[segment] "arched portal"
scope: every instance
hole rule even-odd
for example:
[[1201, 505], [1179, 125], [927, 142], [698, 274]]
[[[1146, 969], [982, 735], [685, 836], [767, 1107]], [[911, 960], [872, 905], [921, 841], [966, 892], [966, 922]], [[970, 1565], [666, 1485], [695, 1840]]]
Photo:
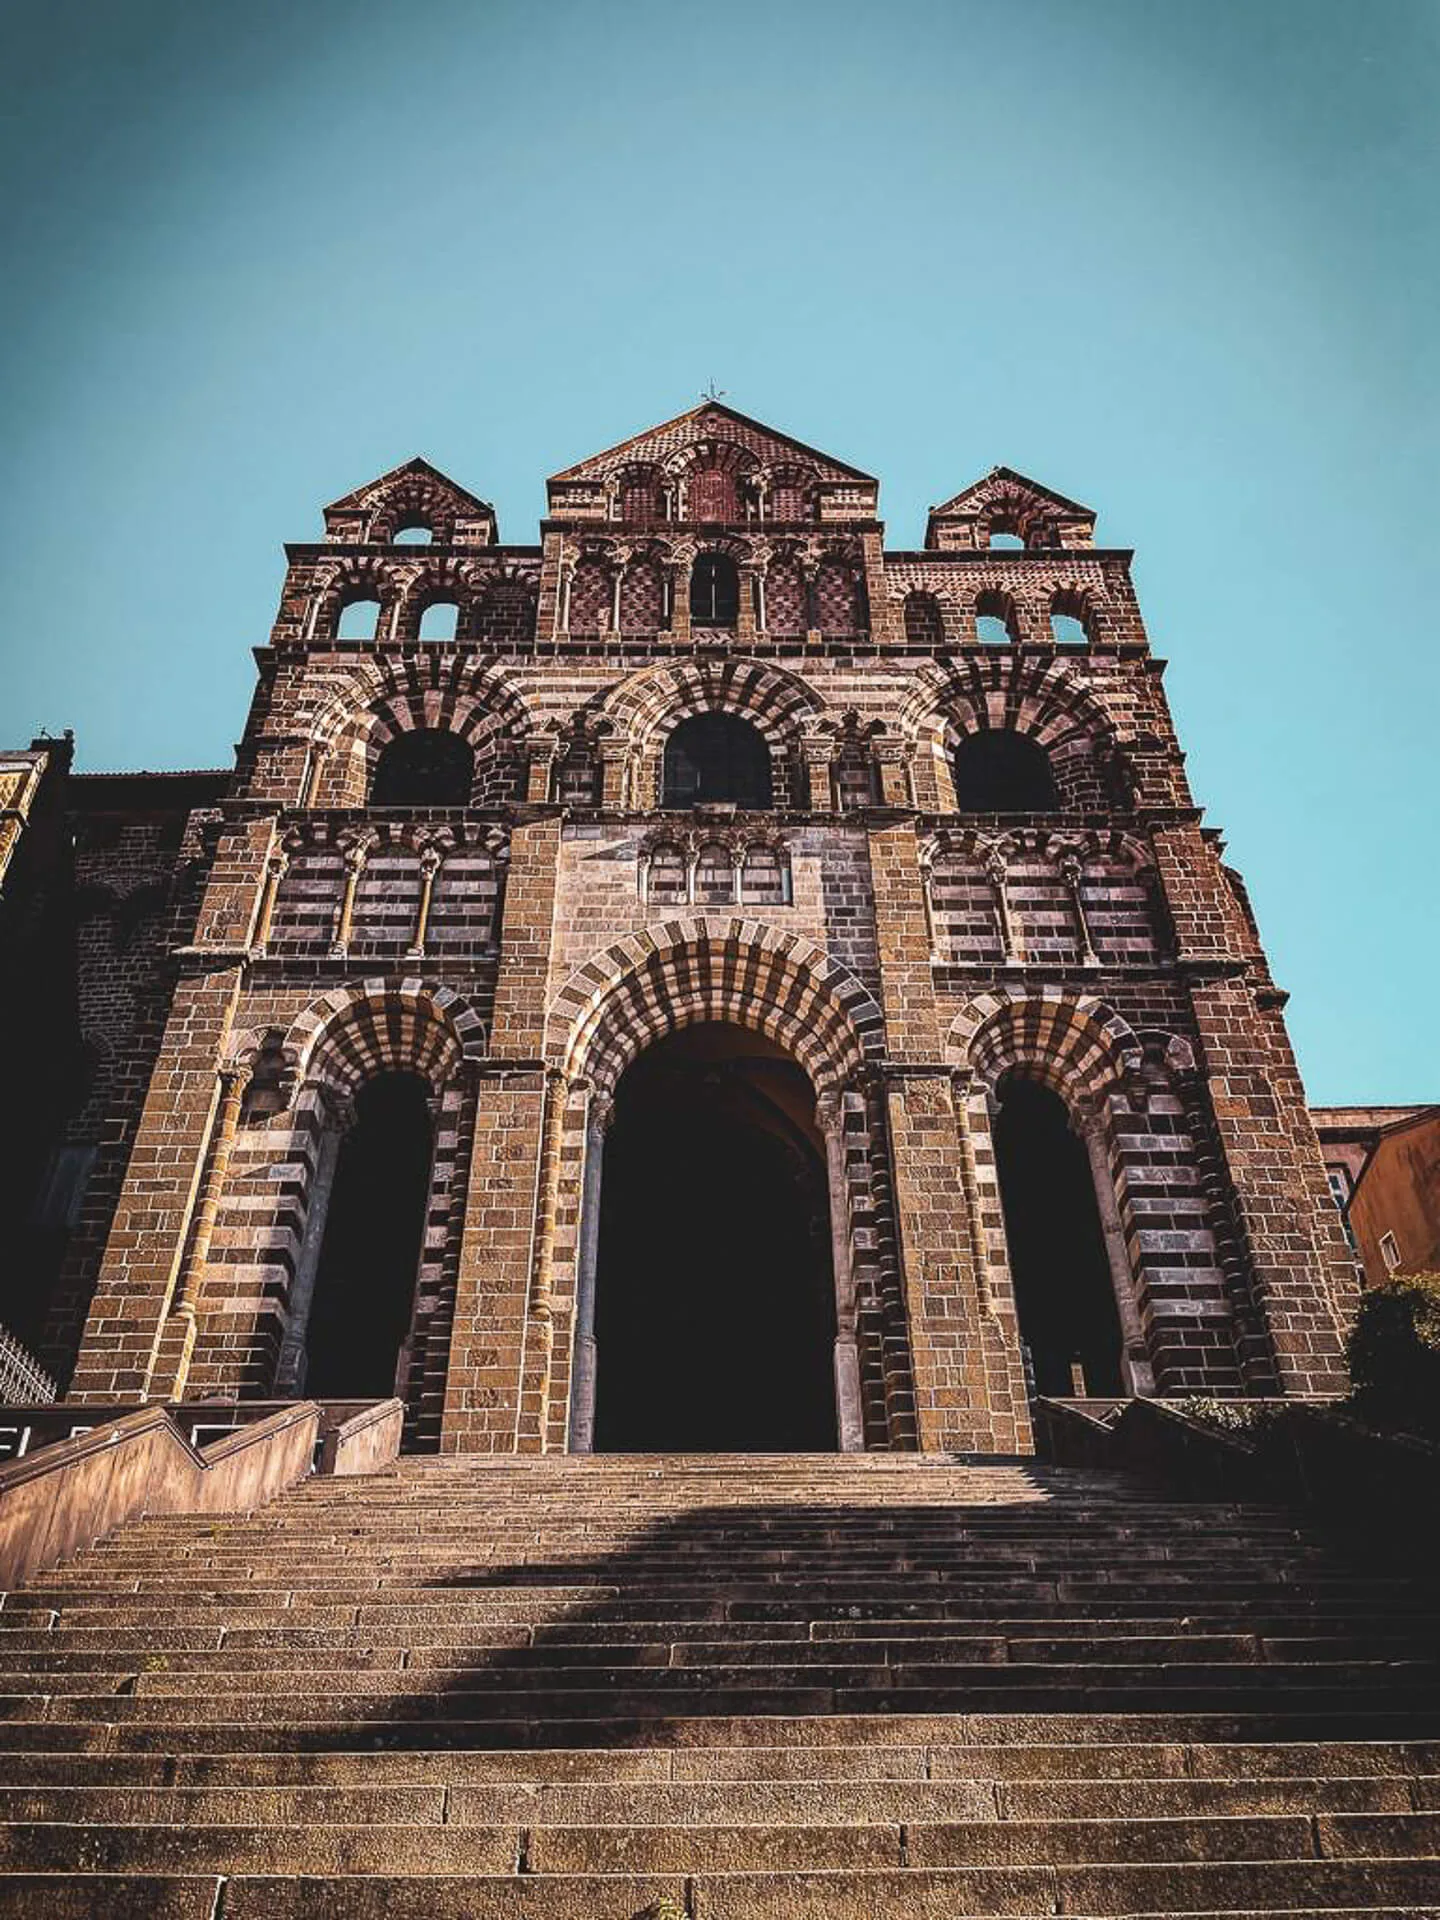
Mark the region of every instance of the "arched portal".
[[739, 1025], [708, 1021], [676, 1032], [647, 1049], [621, 1078], [605, 1147], [600, 1199], [595, 1335], [597, 1363], [594, 1445], [597, 1451], [827, 1451], [837, 1446], [834, 1356], [836, 1311], [825, 1144], [815, 1124], [815, 1095], [806, 1074], [778, 1045]]
[[355, 1098], [355, 1122], [341, 1140], [328, 1201], [305, 1343], [305, 1391], [314, 1398], [389, 1397], [401, 1383], [402, 1357], [411, 1329], [433, 1149], [428, 1082], [417, 1073], [390, 1071], [364, 1082]]
[[1127, 1390], [1122, 1375], [1122, 1332], [1089, 1153], [1071, 1127], [1069, 1113], [1060, 1095], [1037, 1079], [1012, 1070], [998, 1084], [994, 1142], [1019, 1327], [1035, 1392], [1063, 1397], [1119, 1395]]

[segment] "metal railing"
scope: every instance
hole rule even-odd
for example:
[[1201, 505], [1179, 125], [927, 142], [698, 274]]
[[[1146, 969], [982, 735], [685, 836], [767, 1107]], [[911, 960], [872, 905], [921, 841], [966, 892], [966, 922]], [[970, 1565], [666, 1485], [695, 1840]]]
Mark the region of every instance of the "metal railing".
[[57, 1384], [7, 1328], [0, 1327], [0, 1404], [50, 1404], [58, 1398]]

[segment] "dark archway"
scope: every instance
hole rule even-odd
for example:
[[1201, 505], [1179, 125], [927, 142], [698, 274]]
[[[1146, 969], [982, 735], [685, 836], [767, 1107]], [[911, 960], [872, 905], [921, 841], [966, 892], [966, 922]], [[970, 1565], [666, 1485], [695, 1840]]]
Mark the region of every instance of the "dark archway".
[[703, 553], [695, 560], [691, 575], [690, 608], [692, 625], [732, 627], [737, 624], [739, 603], [739, 574], [735, 563], [727, 554]]
[[667, 741], [664, 754], [662, 806], [678, 809], [708, 802], [732, 802], [745, 809], [766, 810], [772, 806], [772, 770], [768, 745], [757, 727], [739, 716], [721, 712], [698, 713], [678, 724]]
[[710, 1023], [683, 1030], [650, 1048], [622, 1079], [604, 1151], [596, 1305], [597, 1381], [596, 1451], [829, 1451], [837, 1445], [833, 1366], [835, 1311], [826, 1171], [809, 1079], [790, 1058], [761, 1036], [740, 1027]]
[[1038, 813], [1058, 809], [1060, 797], [1047, 754], [1035, 740], [1007, 728], [997, 728], [969, 734], [961, 740], [954, 756], [954, 777], [957, 805], [963, 811]]
[[1035, 1391], [1065, 1397], [1080, 1393], [1102, 1396], [1124, 1393], [1121, 1366], [1122, 1337], [1089, 1156], [1071, 1128], [1065, 1104], [1055, 1092], [1036, 1081], [1014, 1073], [1002, 1081], [994, 1136], [1009, 1253], [1021, 1336], [1028, 1350]]
[[395, 1392], [400, 1353], [410, 1333], [433, 1149], [428, 1083], [417, 1075], [391, 1071], [366, 1082], [356, 1098], [356, 1122], [342, 1142], [326, 1218], [307, 1337], [306, 1394], [324, 1398], [385, 1397]]
[[381, 751], [373, 775], [370, 804], [377, 807], [404, 806], [459, 807], [470, 803], [474, 779], [474, 751], [465, 739], [445, 728], [419, 728], [396, 734]]

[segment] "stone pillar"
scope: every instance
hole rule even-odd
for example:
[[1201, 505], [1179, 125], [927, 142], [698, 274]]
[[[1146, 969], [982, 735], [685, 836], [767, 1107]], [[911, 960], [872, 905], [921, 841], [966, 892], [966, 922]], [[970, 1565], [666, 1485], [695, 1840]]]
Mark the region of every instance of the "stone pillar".
[[834, 1369], [838, 1439], [841, 1452], [864, 1451], [865, 1442], [858, 1339], [857, 1295], [852, 1260], [849, 1184], [844, 1133], [845, 1111], [842, 1094], [831, 1092], [817, 1098], [816, 1117], [825, 1141], [836, 1314]]
[[526, 801], [531, 804], [544, 804], [552, 798], [552, 773], [558, 745], [556, 736], [549, 733], [532, 734], [525, 742], [525, 750], [527, 770]]
[[1099, 966], [1099, 959], [1093, 947], [1083, 900], [1081, 884], [1082, 866], [1079, 857], [1073, 852], [1062, 853], [1057, 863], [1068, 892], [1076, 929], [1078, 957], [1082, 965]]
[[1019, 964], [1024, 959], [1008, 897], [1008, 865], [1005, 853], [998, 847], [992, 847], [986, 858], [986, 873], [994, 891], [997, 920], [1005, 963], [1009, 965]]
[[757, 629], [756, 610], [756, 582], [758, 570], [752, 562], [738, 566], [738, 593], [736, 634], [737, 642], [743, 646], [754, 641]]
[[910, 754], [908, 742], [881, 736], [874, 740], [874, 752], [878, 768], [881, 802], [885, 807], [908, 808], [916, 804], [911, 784]]
[[[807, 734], [802, 738], [801, 747], [808, 788], [808, 804], [813, 811], [837, 811], [838, 805], [835, 778], [837, 743], [832, 734]], [[804, 796], [797, 798], [797, 804], [804, 804]]]
[[690, 562], [678, 562], [669, 569], [671, 584], [671, 630], [677, 643], [686, 644], [691, 639]]
[[354, 839], [344, 850], [345, 881], [336, 920], [331, 956], [343, 958], [347, 952], [352, 929], [354, 905], [359, 882], [375, 835], [367, 831]]
[[1154, 1369], [1138, 1307], [1125, 1232], [1119, 1214], [1111, 1166], [1104, 1107], [1096, 1104], [1076, 1114], [1073, 1124], [1087, 1150], [1122, 1336], [1122, 1376], [1127, 1392], [1136, 1396], [1151, 1396], [1156, 1389]]
[[252, 950], [263, 953], [270, 936], [278, 890], [288, 866], [288, 855], [283, 848], [277, 848], [267, 861], [264, 879], [259, 897], [251, 942]]
[[912, 822], [871, 828], [869, 841], [888, 1058], [883, 1074], [884, 1106], [892, 1167], [902, 1290], [912, 1342], [918, 1441], [924, 1451], [1027, 1452], [1033, 1443], [1023, 1393], [1017, 1393], [1013, 1326], [994, 1312], [976, 1250], [976, 1226], [966, 1185], [958, 1114], [944, 1048], [930, 962], [918, 839]]
[[406, 958], [423, 958], [424, 954], [435, 881], [443, 861], [443, 854], [437, 846], [429, 845], [422, 850], [419, 857], [421, 888], [411, 942], [406, 954]]
[[183, 1261], [168, 1315], [160, 1325], [145, 1398], [183, 1399], [195, 1341], [199, 1304], [214, 1230], [224, 1190], [245, 1092], [252, 1075], [248, 1065], [230, 1064], [220, 1068], [218, 1096]]
[[278, 1399], [303, 1395], [308, 1363], [308, 1328], [334, 1179], [344, 1135], [354, 1120], [350, 1109], [327, 1089], [316, 1090], [324, 1123], [316, 1141], [315, 1162], [308, 1189], [303, 1235], [286, 1305], [287, 1317], [276, 1366], [274, 1393]]
[[569, 1078], [557, 1068], [546, 1073], [545, 1102], [531, 1266], [531, 1284], [525, 1341], [518, 1450], [531, 1452], [544, 1450], [549, 1426], [550, 1381], [554, 1347], [553, 1271], [562, 1139], [570, 1090]]
[[594, 1331], [604, 1141], [613, 1113], [613, 1104], [608, 1095], [593, 1093], [590, 1100], [586, 1126], [582, 1206], [577, 1263], [571, 1398], [568, 1449], [575, 1454], [593, 1452], [598, 1357]]
[[238, 962], [178, 982], [130, 1154], [125, 1180], [112, 1221], [68, 1397], [90, 1402], [139, 1397], [147, 1393], [157, 1337], [180, 1272], [187, 1235], [201, 1181], [217, 1099], [217, 1079], [242, 975]]

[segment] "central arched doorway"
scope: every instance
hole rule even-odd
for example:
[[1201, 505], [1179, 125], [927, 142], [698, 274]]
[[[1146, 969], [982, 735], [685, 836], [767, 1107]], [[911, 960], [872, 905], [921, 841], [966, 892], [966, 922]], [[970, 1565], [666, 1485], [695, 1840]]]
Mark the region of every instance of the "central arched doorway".
[[1013, 1070], [999, 1081], [994, 1142], [1019, 1327], [1035, 1392], [1059, 1397], [1120, 1395], [1126, 1391], [1122, 1373], [1122, 1331], [1089, 1154], [1072, 1128], [1065, 1102], [1048, 1085]]
[[727, 1023], [704, 1023], [676, 1032], [645, 1051], [620, 1080], [604, 1152], [596, 1288], [596, 1451], [832, 1451], [837, 1443], [833, 1360], [836, 1322], [826, 1161], [809, 1079], [786, 1053], [757, 1033]]
[[401, 1356], [411, 1329], [433, 1147], [429, 1084], [418, 1074], [393, 1071], [377, 1075], [360, 1088], [355, 1100], [355, 1122], [341, 1144], [324, 1225], [305, 1342], [304, 1390], [314, 1398], [384, 1398], [396, 1393]]

